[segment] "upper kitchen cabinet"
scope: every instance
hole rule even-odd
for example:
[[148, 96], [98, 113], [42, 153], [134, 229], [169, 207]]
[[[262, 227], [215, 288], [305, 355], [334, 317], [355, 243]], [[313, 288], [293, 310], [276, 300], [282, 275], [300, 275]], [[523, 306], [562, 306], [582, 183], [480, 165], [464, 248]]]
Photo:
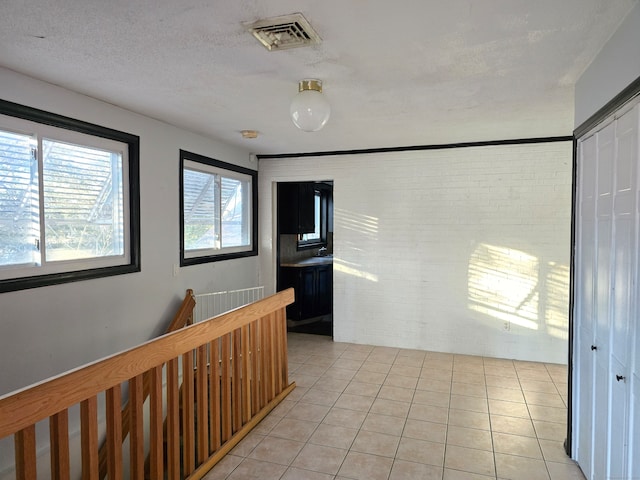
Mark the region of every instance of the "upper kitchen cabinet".
[[293, 183], [278, 183], [278, 209], [279, 229], [281, 234], [296, 234], [313, 233], [315, 229], [315, 185], [313, 182], [297, 182]]

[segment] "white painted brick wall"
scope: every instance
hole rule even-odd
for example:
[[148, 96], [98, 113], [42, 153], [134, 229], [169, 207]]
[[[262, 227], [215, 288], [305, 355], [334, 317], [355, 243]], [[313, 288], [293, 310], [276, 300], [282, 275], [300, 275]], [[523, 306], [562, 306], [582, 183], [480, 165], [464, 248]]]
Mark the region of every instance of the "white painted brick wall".
[[572, 143], [559, 143], [485, 147], [329, 157], [261, 160], [259, 168], [261, 277], [268, 291], [275, 290], [275, 252], [272, 245], [274, 220], [273, 185], [277, 181], [334, 180], [334, 340], [530, 360], [566, 363], [569, 275]]

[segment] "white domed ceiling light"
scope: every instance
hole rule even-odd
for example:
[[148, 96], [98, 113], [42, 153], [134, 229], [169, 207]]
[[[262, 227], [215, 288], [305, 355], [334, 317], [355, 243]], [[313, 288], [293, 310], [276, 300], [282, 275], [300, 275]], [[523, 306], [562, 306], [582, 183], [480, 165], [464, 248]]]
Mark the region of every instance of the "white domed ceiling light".
[[294, 98], [291, 104], [290, 113], [293, 123], [300, 129], [307, 132], [313, 132], [321, 130], [327, 122], [329, 118], [331, 110], [329, 103], [322, 93], [322, 81], [315, 79], [304, 79], [299, 82], [299, 92]]

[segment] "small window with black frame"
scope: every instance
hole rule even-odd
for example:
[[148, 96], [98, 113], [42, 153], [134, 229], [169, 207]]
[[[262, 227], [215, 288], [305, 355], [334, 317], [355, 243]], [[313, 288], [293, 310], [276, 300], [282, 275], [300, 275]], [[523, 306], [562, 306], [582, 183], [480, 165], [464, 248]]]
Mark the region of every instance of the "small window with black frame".
[[298, 250], [309, 248], [327, 247], [328, 213], [329, 210], [328, 205], [330, 192], [330, 188], [318, 183], [315, 188], [314, 203], [314, 219], [315, 231], [298, 235], [297, 246]]
[[180, 265], [185, 266], [257, 255], [257, 171], [252, 170], [186, 151], [180, 149]]

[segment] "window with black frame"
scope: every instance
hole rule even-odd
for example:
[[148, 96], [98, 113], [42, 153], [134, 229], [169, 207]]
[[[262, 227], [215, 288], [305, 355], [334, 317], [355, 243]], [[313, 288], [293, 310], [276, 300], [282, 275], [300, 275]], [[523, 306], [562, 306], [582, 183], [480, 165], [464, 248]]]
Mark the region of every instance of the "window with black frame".
[[181, 259], [182, 266], [257, 255], [257, 172], [252, 170], [181, 150], [180, 155], [180, 191], [181, 207], [180, 211]]
[[139, 140], [136, 136], [9, 102], [0, 101], [0, 291], [9, 291], [140, 271], [138, 158]]

